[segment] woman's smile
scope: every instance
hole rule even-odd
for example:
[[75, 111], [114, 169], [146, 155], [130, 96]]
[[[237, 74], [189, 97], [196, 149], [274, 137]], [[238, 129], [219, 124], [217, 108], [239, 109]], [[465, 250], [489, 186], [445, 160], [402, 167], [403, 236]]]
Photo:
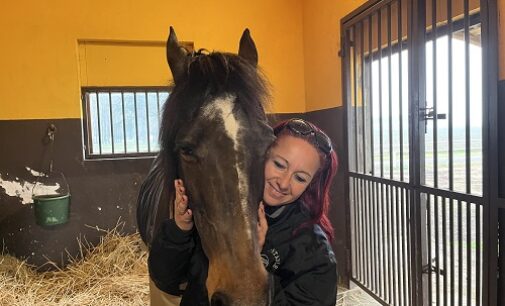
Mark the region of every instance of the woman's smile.
[[268, 188], [269, 186], [268, 191], [270, 194], [270, 196], [279, 200], [283, 197], [289, 194], [287, 193], [289, 192], [283, 192], [279, 190], [275, 187], [274, 186], [272, 182], [267, 182]]
[[278, 206], [292, 203], [298, 199], [305, 190], [320, 167], [320, 160], [318, 151], [314, 146], [303, 139], [298, 138], [288, 135], [283, 135], [277, 139], [276, 144], [270, 149], [265, 166], [265, 183], [263, 200], [270, 206]]

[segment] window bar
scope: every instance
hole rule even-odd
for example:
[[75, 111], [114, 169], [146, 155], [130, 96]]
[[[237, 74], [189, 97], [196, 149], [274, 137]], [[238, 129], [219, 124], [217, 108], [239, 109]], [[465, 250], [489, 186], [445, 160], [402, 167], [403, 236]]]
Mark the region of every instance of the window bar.
[[472, 203], [466, 202], [466, 226], [467, 234], [466, 232], [467, 252], [466, 256], [467, 282], [466, 286], [467, 288], [467, 305], [471, 305], [472, 280], [472, 275], [471, 271], [472, 271], [471, 263], [472, 253], [471, 249], [472, 249], [471, 245], [472, 237], [471, 229], [473, 226], [471, 218], [471, 209]]
[[356, 208], [355, 185], [355, 181], [354, 183], [355, 178], [351, 177], [350, 178], [350, 192], [349, 190], [351, 201], [351, 222], [353, 238], [351, 242], [352, 254], [351, 252], [352, 258], [352, 262], [353, 270], [352, 268], [353, 277], [357, 279], [357, 238], [356, 230], [357, 226], [357, 215]]
[[363, 260], [362, 255], [362, 242], [363, 240], [361, 234], [361, 226], [362, 220], [360, 196], [359, 181], [359, 179], [355, 178], [355, 190], [354, 188], [355, 195], [357, 219], [356, 227], [357, 239], [357, 253], [358, 257], [357, 262], [358, 269], [357, 270], [358, 280], [362, 281], [362, 276], [363, 272], [362, 265]]
[[127, 149], [126, 132], [126, 126], [125, 128], [126, 123], [125, 112], [125, 108], [124, 104], [125, 104], [124, 96], [124, 92], [122, 90], [121, 94], [121, 98], [122, 114], [122, 121], [123, 135], [124, 151], [125, 155], [127, 153]]
[[357, 30], [355, 25], [352, 28], [352, 34], [353, 40], [352, 38], [353, 58], [353, 89], [354, 103], [353, 107], [354, 111], [354, 138], [355, 152], [354, 171], [359, 173], [358, 163], [359, 159], [358, 140], [358, 117], [357, 113], [358, 109], [357, 88], [357, 67], [356, 69], [357, 62], [356, 58], [357, 54], [356, 47], [357, 42], [356, 39], [356, 34]]
[[[454, 179], [453, 150], [453, 83], [452, 76], [453, 70], [452, 41], [453, 28], [452, 15], [452, 0], [447, 0], [448, 37], [448, 123], [449, 127], [448, 132], [448, 137], [449, 173], [449, 189], [454, 191]], [[451, 281], [451, 287], [453, 284]], [[451, 204], [452, 206], [452, 199]]]
[[385, 296], [386, 285], [385, 272], [385, 261], [384, 250], [385, 244], [381, 242], [386, 241], [383, 234], [384, 222], [383, 205], [384, 201], [383, 196], [383, 183], [377, 183], [376, 186], [377, 195], [376, 199], [377, 203], [377, 212], [378, 218], [377, 231], [379, 251], [379, 255], [378, 259], [379, 263], [379, 272], [380, 296], [383, 297]]
[[[451, 264], [450, 275], [450, 291], [451, 293], [455, 293], [455, 267], [454, 242], [455, 241], [454, 232], [455, 227], [454, 224], [454, 199], [450, 199], [449, 214], [449, 221], [450, 231], [449, 229], [451, 243], [450, 244], [450, 260]], [[450, 305], [454, 305], [454, 300], [455, 294], [450, 294], [451, 301]]]
[[362, 114], [362, 143], [363, 149], [362, 147], [363, 157], [363, 174], [367, 174], [367, 162], [366, 158], [367, 154], [366, 153], [367, 149], [366, 142], [366, 121], [365, 117], [366, 109], [365, 86], [364, 79], [365, 81], [364, 72], [364, 51], [365, 47], [364, 43], [365, 27], [365, 22], [363, 21], [361, 22], [360, 53], [360, 66], [361, 74], [360, 78], [361, 82], [361, 98], [362, 106], [361, 104]]
[[90, 154], [93, 152], [92, 132], [92, 128], [91, 107], [91, 102], [89, 97], [89, 93], [84, 93], [84, 96], [86, 100], [86, 114], [85, 112], [86, 118], [87, 130], [84, 130], [87, 132], [86, 139], [87, 144], [86, 149], [87, 147], [87, 153]]
[[364, 244], [366, 261], [365, 262], [366, 265], [365, 270], [366, 279], [365, 283], [369, 288], [374, 284], [371, 280], [371, 262], [370, 249], [371, 251], [370, 244], [370, 212], [369, 199], [370, 201], [369, 192], [369, 181], [362, 180], [363, 184], [364, 202], [364, 213], [366, 221], [364, 225], [365, 229], [365, 239]]
[[355, 236], [356, 244], [355, 242], [356, 258], [356, 277], [359, 281], [360, 277], [361, 270], [360, 263], [360, 244], [361, 242], [359, 234], [359, 207], [358, 192], [357, 179], [353, 177], [353, 184], [354, 200], [355, 206], [354, 204], [355, 218]]
[[[406, 212], [405, 219], [407, 235], [406, 243], [407, 245], [407, 258], [412, 258], [412, 240], [410, 239], [411, 235], [411, 228], [412, 224], [408, 221], [411, 215], [412, 215], [411, 210], [411, 197], [410, 193], [413, 191], [406, 189], [405, 196], [404, 200], [406, 204]], [[412, 263], [409, 259], [407, 262], [408, 268], [408, 287], [410, 304], [414, 304], [415, 300], [414, 292], [414, 286], [412, 281], [413, 277], [413, 272]]]
[[360, 218], [360, 226], [361, 244], [360, 248], [361, 258], [361, 281], [366, 284], [367, 273], [366, 266], [366, 260], [367, 262], [366, 253], [366, 236], [365, 227], [366, 221], [365, 214], [365, 198], [363, 184], [363, 180], [359, 179], [359, 185]]
[[400, 136], [399, 134], [400, 148], [400, 181], [404, 181], [404, 174], [403, 145], [403, 107], [402, 102], [403, 104], [402, 93], [402, 42], [403, 38], [402, 31], [402, 5], [401, 7], [402, 0], [397, 0], [398, 14], [398, 47], [399, 69], [399, 130]]
[[408, 305], [408, 266], [409, 258], [407, 254], [407, 242], [409, 239], [407, 235], [407, 226], [408, 226], [407, 222], [405, 197], [406, 191], [404, 188], [401, 188], [400, 199], [400, 208], [402, 235], [401, 241], [402, 241], [403, 273], [402, 282], [403, 290], [403, 303], [400, 305]]
[[403, 288], [401, 286], [402, 275], [401, 271], [403, 270], [403, 263], [401, 255], [400, 243], [399, 242], [401, 238], [400, 231], [400, 214], [399, 207], [400, 209], [399, 198], [399, 186], [394, 186], [395, 194], [395, 201], [392, 203], [395, 207], [395, 214], [396, 220], [395, 224], [396, 234], [396, 238], [392, 240], [394, 241], [396, 250], [396, 275], [395, 275], [397, 286], [397, 290], [395, 294], [397, 303], [397, 305], [401, 305], [400, 300], [401, 302], [401, 293]]
[[476, 238], [476, 265], [475, 269], [476, 281], [476, 296], [477, 306], [481, 305], [481, 297], [480, 299], [481, 291], [480, 293], [481, 281], [480, 277], [481, 275], [481, 261], [480, 257], [481, 253], [480, 228], [481, 227], [480, 222], [480, 216], [481, 204], [476, 204]]
[[357, 179], [357, 191], [358, 195], [357, 196], [358, 200], [357, 200], [359, 207], [358, 215], [359, 217], [359, 226], [358, 230], [360, 238], [359, 248], [360, 260], [359, 264], [360, 266], [360, 278], [359, 278], [361, 282], [364, 282], [364, 276], [365, 272], [364, 267], [364, 263], [366, 259], [364, 257], [364, 249], [363, 244], [364, 246], [363, 227], [364, 223], [363, 208], [363, 202], [362, 181], [361, 179]]
[[157, 96], [157, 115], [158, 121], [159, 123], [160, 113], [160, 102], [159, 91], [156, 92]]
[[353, 195], [354, 209], [354, 228], [355, 242], [354, 246], [355, 252], [355, 276], [357, 280], [359, 280], [360, 270], [359, 262], [360, 258], [359, 249], [360, 241], [359, 232], [358, 227], [359, 229], [359, 209], [358, 196], [356, 178], [352, 178]]
[[354, 127], [355, 127], [353, 114], [354, 110], [354, 82], [353, 84], [354, 77], [353, 72], [354, 62], [352, 48], [353, 50], [352, 33], [352, 26], [345, 30], [343, 47], [345, 52], [349, 54], [344, 63], [347, 69], [348, 73], [348, 77], [346, 81], [346, 86], [349, 92], [347, 101], [345, 101], [346, 105], [347, 125], [348, 123], [347, 135], [349, 151], [348, 158], [349, 168], [349, 172], [355, 172], [356, 164], [355, 157], [356, 152], [352, 152], [355, 147], [354, 141], [355, 139], [355, 132]]
[[446, 223], [447, 225], [446, 215], [447, 209], [446, 198], [442, 196], [442, 238], [443, 248], [442, 253], [443, 251], [443, 266], [445, 274], [444, 273], [443, 280], [443, 293], [444, 305], [447, 305], [448, 292], [447, 289], [447, 275], [448, 271], [447, 260], [447, 230]]
[[384, 173], [383, 144], [383, 133], [382, 110], [382, 51], [381, 22], [382, 24], [381, 17], [382, 12], [383, 11], [379, 10], [377, 15], [378, 19], [378, 41], [379, 63], [379, 119], [379, 127], [380, 149], [380, 177], [382, 178], [384, 177]]
[[375, 187], [376, 183], [371, 180], [370, 190], [370, 194], [372, 199], [371, 203], [372, 217], [372, 227], [371, 231], [372, 235], [371, 237], [373, 254], [372, 255], [373, 264], [372, 265], [374, 273], [373, 274], [373, 281], [374, 285], [372, 290], [376, 295], [379, 291], [378, 287], [380, 284], [378, 277], [379, 273], [378, 268], [379, 270], [379, 266], [377, 263], [378, 256], [377, 249], [378, 245], [377, 238], [377, 225], [379, 222], [377, 219], [376, 207], [377, 203], [377, 197], [376, 199], [377, 194], [375, 191]]
[[[426, 206], [427, 225], [426, 223], [427, 229], [427, 249], [428, 255], [427, 253], [428, 264], [427, 262], [428, 267], [431, 267], [432, 249], [432, 245], [431, 241], [432, 233], [431, 225], [434, 224], [434, 223], [431, 216], [432, 216], [431, 211], [432, 211], [431, 202], [431, 197], [428, 193], [427, 195]], [[432, 279], [430, 268], [428, 268], [428, 305], [432, 305], [433, 288]]]
[[101, 132], [100, 115], [100, 105], [98, 96], [98, 92], [95, 92], [97, 108], [97, 113], [98, 131], [98, 135], [99, 151], [100, 156], [102, 153], [102, 149]]
[[[392, 38], [391, 9], [391, 4], [387, 4], [387, 14], [388, 46], [389, 51], [388, 54], [388, 85], [389, 109], [389, 114], [388, 118], [389, 122], [389, 157], [390, 177], [391, 181], [393, 178], [393, 135], [392, 126], [393, 128], [392, 119], [392, 59], [391, 61], [392, 53], [392, 46], [391, 42]], [[394, 282], [393, 284], [393, 290], [394, 288]]]
[[373, 219], [373, 208], [372, 185], [371, 181], [367, 181], [367, 192], [368, 196], [367, 207], [367, 228], [368, 236], [367, 240], [368, 246], [368, 261], [369, 279], [369, 283], [371, 288], [376, 288], [376, 284], [374, 281], [374, 277], [375, 273], [374, 266], [372, 259], [374, 258], [373, 255], [374, 248], [373, 241], [374, 234], [372, 229], [374, 220]]
[[458, 200], [458, 269], [458, 301], [461, 306], [462, 302], [463, 282], [462, 271], [463, 273], [463, 264], [462, 235], [462, 204], [461, 200]]
[[471, 164], [470, 131], [470, 53], [469, 19], [469, 0], [464, 0], [464, 6], [465, 42], [465, 93], [466, 125], [465, 141], [466, 145], [465, 154], [466, 152], [466, 191], [469, 195], [471, 192]]
[[370, 104], [369, 102], [370, 122], [370, 138], [371, 146], [370, 144], [371, 152], [370, 156], [371, 160], [371, 174], [373, 177], [375, 173], [374, 158], [374, 151], [375, 153], [374, 144], [373, 121], [373, 97], [372, 74], [373, 52], [373, 17], [372, 13], [369, 17], [369, 28], [368, 32], [369, 44], [369, 50], [368, 55], [369, 59], [368, 62], [369, 94], [369, 98]]
[[388, 297], [387, 301], [391, 304], [393, 295], [392, 293], [394, 289], [394, 285], [392, 277], [392, 270], [393, 266], [392, 261], [393, 260], [392, 255], [392, 247], [391, 243], [392, 239], [391, 226], [391, 185], [387, 184], [386, 187], [386, 221], [387, 219], [386, 226], [386, 235], [388, 243], [387, 251], [388, 265], [388, 284], [392, 284], [392, 286], [389, 286]]
[[358, 220], [357, 223], [357, 236], [359, 237], [357, 245], [358, 249], [357, 254], [358, 252], [358, 280], [363, 281], [363, 277], [362, 276], [364, 272], [362, 266], [363, 260], [363, 253], [362, 251], [363, 241], [361, 228], [362, 224], [362, 216], [361, 199], [360, 180], [357, 178], [355, 178], [355, 184], [356, 182], [355, 189], [356, 196], [357, 216]]
[[112, 151], [112, 155], [113, 154], [115, 153], [114, 142], [113, 122], [112, 115], [113, 117], [112, 108], [112, 104], [111, 93], [110, 89], [108, 93], [109, 101], [109, 110], [110, 116], [109, 120], [111, 132]]
[[[436, 0], [432, 0], [432, 60], [433, 94], [433, 155], [433, 169], [434, 187], [437, 188], [438, 186], [438, 139], [437, 135], [438, 131], [437, 108], [437, 49], [437, 19]], [[438, 301], [438, 292], [437, 294], [437, 303]], [[438, 273], [437, 275], [437, 283], [438, 281]]]
[[144, 92], [146, 109], [146, 116], [147, 132], [148, 150], [148, 152], [151, 152], [150, 135], [150, 131], [149, 114], [149, 108], [148, 104], [149, 104], [147, 92], [148, 91]]
[[139, 136], [138, 127], [138, 123], [137, 116], [138, 118], [137, 109], [137, 102], [136, 95], [137, 97], [137, 92], [134, 91], [133, 93], [134, 95], [134, 99], [135, 117], [135, 122], [136, 140], [136, 151], [138, 154], [139, 150]]
[[[439, 215], [439, 196], [434, 195], [434, 208], [435, 242], [435, 263], [436, 269], [435, 267], [436, 273], [436, 305], [441, 305], [440, 302], [440, 258], [439, 245], [440, 239], [439, 222], [440, 224]], [[431, 257], [430, 259], [430, 267], [431, 265]], [[431, 273], [430, 276], [431, 279]]]
[[363, 280], [366, 287], [369, 287], [369, 281], [368, 283], [369, 276], [369, 272], [368, 265], [369, 263], [368, 252], [367, 235], [368, 237], [367, 229], [368, 221], [367, 204], [366, 183], [364, 179], [360, 179], [360, 189], [362, 208], [363, 221], [362, 226], [362, 233], [363, 241], [362, 245], [363, 253]]

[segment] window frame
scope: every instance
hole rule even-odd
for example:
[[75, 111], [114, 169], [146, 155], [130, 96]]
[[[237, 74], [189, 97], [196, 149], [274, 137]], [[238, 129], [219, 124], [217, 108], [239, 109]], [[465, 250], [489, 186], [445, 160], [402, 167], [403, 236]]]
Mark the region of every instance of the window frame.
[[[174, 86], [83, 86], [81, 89], [82, 124], [82, 140], [84, 160], [117, 160], [126, 159], [149, 158], [155, 157], [159, 151], [140, 152], [136, 151], [127, 153], [125, 148], [125, 152], [117, 153], [92, 153], [92, 147], [93, 140], [91, 136], [92, 126], [89, 105], [87, 102], [87, 95], [90, 93], [97, 93], [101, 92], [108, 93], [134, 93], [132, 94], [154, 92], [158, 93], [158, 99], [159, 97], [159, 92], [163, 91], [170, 94]], [[159, 113], [159, 123], [161, 123], [162, 109], [160, 106]], [[161, 107], [161, 100], [158, 101]]]

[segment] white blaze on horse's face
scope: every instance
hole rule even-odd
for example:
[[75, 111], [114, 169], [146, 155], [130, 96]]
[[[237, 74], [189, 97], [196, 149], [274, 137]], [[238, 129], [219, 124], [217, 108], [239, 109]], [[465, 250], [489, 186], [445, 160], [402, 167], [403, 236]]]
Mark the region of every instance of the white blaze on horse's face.
[[[231, 140], [234, 145], [235, 154], [240, 153], [240, 148], [243, 144], [239, 136], [239, 131], [243, 128], [233, 113], [233, 107], [235, 103], [236, 97], [232, 95], [227, 95], [218, 98], [203, 109], [203, 115], [208, 118], [221, 117], [226, 134]], [[240, 157], [236, 155], [236, 162], [235, 169], [237, 170], [237, 174], [239, 186], [240, 202], [247, 230], [248, 238], [251, 239], [251, 234], [249, 221], [247, 217], [248, 215], [248, 205], [247, 200], [249, 191], [248, 190], [248, 178], [244, 170], [238, 162]]]

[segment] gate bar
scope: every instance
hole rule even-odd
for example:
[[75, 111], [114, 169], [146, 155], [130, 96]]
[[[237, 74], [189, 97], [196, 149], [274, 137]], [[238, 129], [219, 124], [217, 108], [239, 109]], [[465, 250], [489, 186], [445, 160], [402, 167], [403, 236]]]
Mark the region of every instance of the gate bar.
[[[433, 172], [434, 186], [436, 189], [438, 185], [438, 125], [437, 112], [438, 114], [437, 105], [437, 37], [437, 19], [436, 0], [432, 0], [431, 4], [432, 12], [432, 64], [433, 84], [432, 82], [433, 90], [433, 113], [434, 111], [433, 120]], [[437, 294], [437, 302], [438, 300], [438, 292]], [[429, 120], [426, 117], [425, 120]]]
[[388, 41], [387, 45], [389, 50], [388, 55], [388, 91], [389, 105], [388, 109], [389, 113], [388, 117], [389, 123], [389, 169], [389, 174], [390, 179], [393, 179], [393, 147], [392, 114], [392, 59], [391, 61], [392, 53], [392, 46], [391, 42], [392, 38], [391, 11], [391, 5], [390, 2], [387, 6], [387, 32], [388, 32], [387, 36]]
[[403, 73], [402, 68], [402, 46], [403, 42], [402, 27], [402, 0], [397, 0], [398, 14], [398, 43], [399, 73], [399, 127], [400, 133], [399, 137], [400, 145], [400, 180], [404, 182], [404, 168], [403, 147], [403, 108], [402, 85], [403, 87], [402, 80]]
[[464, 0], [464, 18], [465, 54], [465, 105], [466, 125], [465, 142], [466, 146], [465, 150], [466, 156], [466, 192], [470, 194], [471, 192], [471, 163], [470, 122], [470, 53], [470, 42], [469, 25], [470, 27], [469, 18], [469, 4], [468, 0]]
[[383, 136], [382, 103], [382, 57], [383, 59], [382, 52], [382, 17], [381, 19], [382, 12], [382, 8], [377, 11], [378, 28], [377, 26], [378, 38], [379, 58], [378, 62], [379, 66], [379, 120], [379, 127], [380, 149], [380, 177], [384, 178], [384, 170], [383, 147]]

